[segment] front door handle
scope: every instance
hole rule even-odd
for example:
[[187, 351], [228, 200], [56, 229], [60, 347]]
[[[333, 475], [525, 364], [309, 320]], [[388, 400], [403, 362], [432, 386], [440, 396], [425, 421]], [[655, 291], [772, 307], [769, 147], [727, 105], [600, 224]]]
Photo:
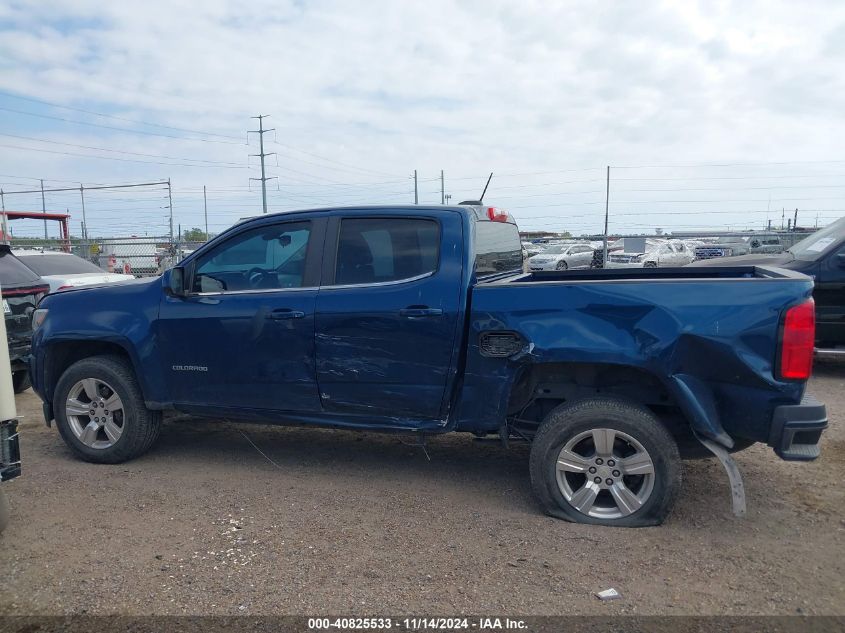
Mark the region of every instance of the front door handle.
[[439, 316], [443, 314], [443, 310], [438, 308], [432, 308], [425, 306], [410, 306], [399, 311], [400, 316], [407, 318], [418, 318], [434, 316]]
[[302, 311], [287, 309], [279, 309], [271, 311], [267, 314], [266, 318], [273, 320], [283, 320], [304, 318], [306, 314]]

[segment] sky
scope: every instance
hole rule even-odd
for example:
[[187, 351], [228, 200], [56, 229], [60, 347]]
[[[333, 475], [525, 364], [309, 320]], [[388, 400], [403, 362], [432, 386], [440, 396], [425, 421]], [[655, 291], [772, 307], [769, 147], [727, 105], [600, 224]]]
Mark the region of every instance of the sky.
[[[312, 1], [97, 2], [86, 0], [0, 2], [0, 186], [8, 210], [42, 210], [42, 195], [11, 192], [44, 188], [171, 182], [174, 230], [205, 226], [202, 187], [206, 185], [208, 228], [213, 234], [262, 211], [259, 154], [256, 114], [267, 115], [265, 144], [269, 212], [337, 205], [414, 203], [414, 170], [421, 204], [441, 204], [441, 179], [452, 203], [478, 197], [491, 171], [494, 175], [484, 202], [508, 209], [523, 228], [600, 234], [608, 202], [610, 233], [761, 228], [797, 213], [800, 226], [824, 225], [845, 214], [845, 4], [841, 0], [806, 2], [576, 2], [469, 0], [460, 2]], [[84, 192], [89, 235], [167, 235], [170, 215], [166, 184]], [[72, 234], [81, 235], [81, 197], [78, 191], [45, 193], [46, 210], [70, 212]], [[11, 228], [18, 236], [42, 234], [38, 221], [17, 221]]]

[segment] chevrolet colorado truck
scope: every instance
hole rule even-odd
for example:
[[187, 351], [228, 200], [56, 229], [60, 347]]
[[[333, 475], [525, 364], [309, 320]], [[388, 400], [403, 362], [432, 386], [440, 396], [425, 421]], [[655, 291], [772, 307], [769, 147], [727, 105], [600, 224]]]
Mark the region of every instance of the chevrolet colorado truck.
[[765, 267], [737, 267], [706, 270], [683, 268], [524, 272], [518, 228], [510, 216], [494, 207], [467, 205], [334, 208], [266, 215], [243, 221], [215, 238], [160, 277], [92, 289], [72, 289], [44, 298], [35, 314], [31, 376], [48, 424], [54, 420], [64, 441], [82, 460], [119, 463], [147, 452], [159, 434], [163, 411], [174, 410], [197, 416], [416, 434], [422, 443], [428, 435], [457, 431], [503, 441], [530, 441], [530, 480], [539, 505], [550, 515], [576, 522], [625, 526], [657, 525], [668, 515], [681, 484], [682, 458], [714, 453], [727, 468], [737, 510], [744, 502], [741, 479], [729, 453], [761, 441], [785, 460], [814, 460], [826, 421], [825, 407], [804, 393], [813, 362], [813, 280], [800, 273]]

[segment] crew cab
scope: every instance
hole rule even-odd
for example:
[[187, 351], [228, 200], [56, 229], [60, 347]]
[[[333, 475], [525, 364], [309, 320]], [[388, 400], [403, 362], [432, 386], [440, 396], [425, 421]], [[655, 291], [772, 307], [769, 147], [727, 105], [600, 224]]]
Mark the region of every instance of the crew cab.
[[456, 431], [503, 441], [531, 441], [529, 472], [535, 496], [546, 513], [572, 521], [621, 526], [657, 525], [668, 515], [680, 487], [682, 458], [713, 451], [725, 464], [730, 452], [762, 441], [784, 460], [810, 460], [819, 455], [818, 440], [827, 423], [825, 407], [804, 394], [812, 363], [813, 316], [811, 279], [799, 273], [757, 266], [708, 271], [683, 268], [524, 272], [518, 228], [508, 213], [483, 205], [331, 208], [262, 216], [239, 223], [209, 242], [161, 277], [90, 289], [72, 289], [44, 298], [36, 315], [31, 366], [34, 388], [43, 400], [45, 416], [79, 458], [115, 464], [147, 452], [160, 431], [163, 410], [209, 417], [416, 434], [421, 443], [430, 435]]

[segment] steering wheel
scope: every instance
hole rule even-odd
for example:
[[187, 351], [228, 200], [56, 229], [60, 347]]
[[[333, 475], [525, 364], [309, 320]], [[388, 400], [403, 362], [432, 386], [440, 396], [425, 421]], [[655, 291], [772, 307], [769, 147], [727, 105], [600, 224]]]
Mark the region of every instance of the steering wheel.
[[263, 269], [258, 267], [254, 267], [247, 272], [247, 281], [250, 288], [253, 289], [261, 288], [265, 280], [269, 277], [269, 273]]

